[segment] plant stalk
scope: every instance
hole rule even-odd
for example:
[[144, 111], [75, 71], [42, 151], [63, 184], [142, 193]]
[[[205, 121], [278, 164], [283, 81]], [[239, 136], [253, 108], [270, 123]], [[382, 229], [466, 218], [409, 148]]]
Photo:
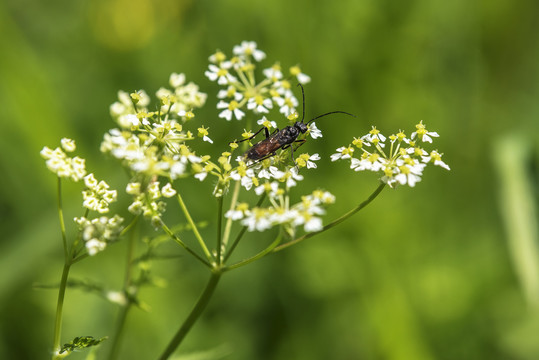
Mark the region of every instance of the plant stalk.
[[192, 310], [179, 329], [162, 354], [158, 359], [162, 360], [168, 359], [181, 343], [192, 327], [206, 308], [214, 292], [222, 274], [221, 269], [214, 269], [208, 282], [204, 290]]

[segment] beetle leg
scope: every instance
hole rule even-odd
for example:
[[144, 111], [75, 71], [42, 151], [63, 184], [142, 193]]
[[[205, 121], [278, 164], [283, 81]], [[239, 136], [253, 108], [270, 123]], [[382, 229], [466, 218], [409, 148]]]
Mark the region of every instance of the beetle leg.
[[302, 140], [297, 140], [293, 143], [300, 143], [295, 147], [294, 151], [298, 149], [301, 146], [308, 140], [306, 139], [300, 139]]
[[257, 160], [247, 166], [249, 167], [253, 166], [263, 161], [276, 155], [276, 152], [272, 152], [274, 153], [271, 153], [262, 158]]
[[[265, 135], [267, 139], [270, 136], [269, 131], [265, 126], [261, 128], [256, 132], [256, 133], [249, 137], [245, 139], [240, 140], [236, 140], [229, 143], [230, 144], [235, 142], [236, 143], [240, 143], [245, 141], [249, 141], [253, 139], [255, 137], [263, 130], [265, 131]], [[272, 135], [280, 130], [278, 129], [276, 129], [271, 135]]]

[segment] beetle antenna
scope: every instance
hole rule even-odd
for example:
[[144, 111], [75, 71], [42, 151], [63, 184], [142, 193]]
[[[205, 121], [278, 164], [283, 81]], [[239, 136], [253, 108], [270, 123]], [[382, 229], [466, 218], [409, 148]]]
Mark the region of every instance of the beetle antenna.
[[353, 117], [357, 117], [356, 116], [350, 113], [342, 111], [332, 111], [318, 116], [310, 120], [310, 121], [306, 123], [309, 124], [313, 121], [320, 118], [328, 115], [333, 114], [339, 113], [348, 115]]
[[302, 123], [305, 117], [305, 98], [304, 89], [301, 83], [298, 83], [298, 85], [296, 85], [301, 87], [303, 103], [302, 104], [302, 117], [301, 121]]

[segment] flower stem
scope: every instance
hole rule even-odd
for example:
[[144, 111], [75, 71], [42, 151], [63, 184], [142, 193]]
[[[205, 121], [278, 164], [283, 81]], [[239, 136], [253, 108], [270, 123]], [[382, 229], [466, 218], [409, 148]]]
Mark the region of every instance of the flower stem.
[[66, 262], [63, 268], [61, 280], [58, 294], [56, 314], [55, 323], [54, 340], [52, 360], [59, 359], [64, 357], [59, 354], [60, 348], [61, 335], [62, 321], [63, 307], [67, 282], [68, 277], [71, 265], [69, 262]]
[[277, 237], [268, 247], [257, 254], [251, 257], [241, 261], [237, 263], [226, 267], [225, 270], [227, 271], [241, 267], [251, 263], [259, 259], [272, 252], [281, 241], [282, 237], [281, 232]]
[[[230, 236], [231, 229], [232, 223], [232, 219], [229, 217], [227, 220], [223, 236], [223, 244], [225, 247], [228, 243]], [[236, 181], [230, 205], [230, 210], [233, 210], [236, 206], [240, 188], [240, 182]]]
[[206, 257], [210, 262], [212, 261], [212, 257], [210, 252], [200, 234], [196, 225], [191, 217], [187, 208], [181, 196], [178, 191], [177, 196], [177, 197], [179, 204], [182, 209], [187, 220], [191, 227], [193, 232], [199, 243], [206, 256]]
[[61, 179], [62, 178], [58, 177], [57, 186], [57, 199], [58, 213], [63, 244], [64, 254], [65, 261], [67, 262], [68, 256], [68, 249], [65, 224], [63, 215], [62, 196], [62, 186]]
[[[117, 359], [122, 338], [124, 327], [128, 312], [131, 308], [132, 302], [131, 297], [128, 293], [132, 284], [133, 268], [132, 264], [135, 251], [135, 235], [136, 232], [134, 228], [130, 233], [128, 240], [126, 266], [123, 288], [124, 295], [126, 296], [127, 301], [125, 305], [121, 306], [118, 320], [117, 321], [117, 326], [116, 331], [112, 339], [111, 349], [109, 355], [110, 360]], [[132, 229], [135, 225], [139, 217], [137, 215], [133, 220], [122, 232], [123, 233], [128, 229]]]
[[211, 267], [210, 263], [203, 258], [185, 244], [177, 235], [172, 232], [164, 222], [161, 222], [161, 226], [164, 231], [175, 241], [187, 251], [205, 265], [209, 267]]
[[321, 233], [332, 228], [333, 227], [344, 221], [365, 207], [375, 199], [385, 187], [385, 183], [381, 183], [376, 189], [368, 198], [353, 209], [344, 214], [330, 223], [326, 225], [319, 231], [308, 233], [298, 238], [280, 245], [274, 248], [271, 252], [277, 252], [296, 244], [313, 236]]
[[217, 222], [217, 231], [216, 252], [216, 263], [221, 265], [222, 261], [221, 257], [222, 249], [222, 239], [223, 241], [222, 232], [222, 228], [223, 206], [223, 196], [219, 196], [217, 200], [218, 201]]
[[197, 320], [205, 309], [211, 298], [222, 274], [221, 269], [214, 269], [208, 283], [205, 288], [194, 307], [183, 323], [178, 331], [170, 342], [165, 350], [159, 358], [161, 360], [168, 359], [171, 354], [176, 350]]
[[64, 254], [64, 265], [63, 269], [58, 293], [56, 314], [55, 317], [55, 322], [53, 346], [53, 351], [52, 360], [57, 359], [62, 357], [59, 354], [61, 338], [62, 318], [65, 293], [67, 285], [67, 281], [71, 265], [71, 258], [72, 247], [71, 251], [68, 249], [66, 232], [64, 219], [62, 202], [61, 179], [62, 178], [58, 177], [57, 188], [57, 199], [58, 213], [62, 237]]

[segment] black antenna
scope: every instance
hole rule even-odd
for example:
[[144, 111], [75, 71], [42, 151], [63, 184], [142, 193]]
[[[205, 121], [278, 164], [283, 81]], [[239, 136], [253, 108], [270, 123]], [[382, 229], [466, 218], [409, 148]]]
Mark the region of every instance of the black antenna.
[[296, 85], [301, 87], [303, 103], [302, 106], [302, 117], [301, 121], [302, 123], [305, 117], [305, 98], [304, 89], [301, 83], [298, 83], [298, 85]]
[[353, 117], [357, 117], [356, 116], [350, 113], [342, 111], [332, 111], [318, 116], [310, 120], [307, 124], [309, 124], [313, 121], [322, 117], [333, 114], [339, 113], [348, 115]]
[[[307, 125], [311, 123], [313, 121], [324, 116], [328, 116], [327, 115], [339, 113], [348, 115], [353, 117], [357, 117], [356, 116], [347, 112], [341, 111], [333, 111], [318, 116], [312, 119], [308, 122], [307, 121]], [[297, 86], [301, 87], [303, 102], [302, 117], [301, 121], [302, 123], [305, 117], [305, 98], [304, 89], [301, 83], [297, 83], [299, 84]]]

